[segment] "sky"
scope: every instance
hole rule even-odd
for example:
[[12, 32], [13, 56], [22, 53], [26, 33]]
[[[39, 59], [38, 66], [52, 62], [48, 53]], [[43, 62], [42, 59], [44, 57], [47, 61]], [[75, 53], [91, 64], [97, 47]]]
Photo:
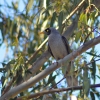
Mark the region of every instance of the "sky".
[[[2, 67], [2, 64], [1, 64], [4, 60], [6, 56], [6, 47], [5, 44], [3, 44], [0, 46], [0, 67]], [[23, 2], [22, 2], [23, 0], [19, 0], [19, 10], [20, 12], [24, 10], [25, 6], [24, 6]], [[16, 0], [0, 0], [0, 4], [6, 5], [5, 4], [4, 1], [7, 1], [8, 4], [11, 5], [11, 3], [12, 1], [15, 2]], [[100, 44], [96, 45], [96, 50], [98, 52], [98, 54], [100, 54]], [[9, 49], [8, 55], [11, 57], [11, 59], [14, 57], [12, 56], [11, 50]], [[100, 79], [98, 79], [96, 80], [96, 83], [100, 83]], [[0, 9], [2, 9], [4, 12], [6, 8], [3, 8], [3, 9], [1, 8]], [[97, 75], [99, 75], [99, 71], [97, 71]], [[0, 31], [0, 38], [1, 38], [1, 31]], [[57, 77], [57, 81], [59, 80], [59, 77]], [[90, 61], [90, 58], [91, 58], [90, 56], [87, 56], [89, 58]], [[98, 64], [100, 64], [100, 61], [97, 62]], [[97, 88], [98, 91], [100, 88]], [[99, 33], [97, 36], [100, 35]], [[100, 20], [100, 17], [99, 17], [99, 20]], [[1, 77], [1, 74], [0, 74], [0, 77]], [[8, 1], [10, 1], [8, 2]], [[1, 86], [0, 87], [1, 88]], [[6, 13], [6, 12], [5, 13]], [[13, 13], [13, 12], [12, 13]], [[1, 94], [1, 93], [0, 94]]]

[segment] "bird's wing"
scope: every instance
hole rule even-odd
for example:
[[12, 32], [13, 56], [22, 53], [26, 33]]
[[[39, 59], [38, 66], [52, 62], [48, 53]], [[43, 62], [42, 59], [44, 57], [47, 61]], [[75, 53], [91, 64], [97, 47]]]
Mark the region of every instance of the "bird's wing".
[[53, 57], [54, 57], [54, 56], [48, 43], [48, 50]]
[[67, 40], [63, 35], [62, 37], [63, 42], [65, 45], [66, 49], [68, 53], [68, 55], [71, 51], [70, 46], [69, 48], [69, 44]]
[[[66, 78], [68, 86], [70, 87], [73, 86], [78, 86], [78, 81], [74, 74], [72, 74], [75, 72], [73, 71], [74, 72], [70, 74], [72, 75], [70, 76], [68, 72], [68, 71], [71, 72], [72, 72], [71, 70], [74, 69], [70, 67], [74, 67], [71, 65], [73, 64], [70, 60], [68, 67], [62, 67], [62, 72], [64, 69], [64, 74]], [[65, 44], [67, 52], [68, 52], [68, 55], [71, 51], [71, 50], [69, 46], [69, 44], [67, 40], [63, 35], [62, 37], [63, 43]]]

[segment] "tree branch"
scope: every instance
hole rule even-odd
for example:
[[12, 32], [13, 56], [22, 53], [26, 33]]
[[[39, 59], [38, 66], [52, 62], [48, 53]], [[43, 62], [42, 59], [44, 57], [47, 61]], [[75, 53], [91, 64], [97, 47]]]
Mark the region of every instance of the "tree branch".
[[[76, 90], [80, 90], [84, 87], [80, 86], [73, 86], [75, 87], [62, 88], [55, 89], [49, 90], [44, 90], [40, 92], [32, 94], [28, 96], [23, 96], [16, 99], [19, 100], [23, 100], [23, 98], [28, 99], [30, 99], [35, 98], [39, 96], [44, 96], [42, 95], [52, 93], [65, 91]], [[100, 87], [100, 84], [93, 84], [95, 85], [91, 85], [90, 88], [95, 88]]]
[[17, 94], [29, 88], [38, 82], [42, 79], [44, 78], [55, 70], [59, 68], [59, 66], [60, 68], [62, 64], [66, 63], [67, 60], [67, 62], [72, 60], [82, 53], [85, 52], [85, 51], [99, 43], [100, 43], [100, 36], [97, 37], [84, 44], [76, 50], [71, 53], [63, 58], [64, 59], [61, 59], [56, 63], [53, 64], [46, 69], [41, 72], [32, 78], [31, 78], [28, 80], [22, 83], [22, 84], [15, 87], [14, 87], [6, 93], [0, 98], [0, 100], [5, 100], [6, 98], [9, 99], [16, 96]]

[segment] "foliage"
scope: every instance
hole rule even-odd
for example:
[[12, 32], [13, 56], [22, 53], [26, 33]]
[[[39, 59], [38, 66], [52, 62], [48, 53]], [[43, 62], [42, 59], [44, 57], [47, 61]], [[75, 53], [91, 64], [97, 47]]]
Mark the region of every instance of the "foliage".
[[[58, 30], [62, 33], [63, 33], [67, 26], [71, 24], [73, 20], [78, 19], [78, 25], [73, 34], [70, 38], [69, 40], [70, 44], [73, 44], [72, 47], [73, 50], [88, 41], [99, 35], [100, 28], [99, 26], [100, 22], [100, 18], [99, 14], [100, 12], [98, 6], [94, 5], [94, 0], [90, 0], [86, 1], [82, 7], [82, 9], [79, 9], [71, 18], [67, 20], [67, 22], [63, 24], [64, 19], [70, 14], [81, 1], [82, 0], [22, 0], [22, 4], [20, 0], [12, 1], [11, 4], [8, 4], [7, 0], [4, 0], [4, 4], [0, 4], [0, 28], [1, 34], [0, 45], [1, 47], [4, 43], [5, 44], [6, 50], [6, 57], [2, 63], [3, 68], [0, 69], [0, 71], [2, 74], [1, 80], [2, 88], [2, 93], [11, 80], [12, 80], [16, 77], [17, 77], [12, 84], [11, 87], [15, 86], [17, 84], [21, 84], [18, 82], [28, 75], [26, 74], [31, 74], [31, 72], [27, 69], [30, 69], [30, 65], [32, 65], [41, 54], [47, 49], [47, 45], [43, 46], [42, 48], [32, 61], [27, 64], [26, 63], [30, 57], [34, 54], [37, 49], [46, 38], [46, 36], [44, 35], [40, 35], [39, 32], [44, 30], [45, 28], [49, 27], [53, 27], [57, 28], [58, 26]], [[92, 83], [96, 84], [96, 79], [100, 79], [100, 78], [97, 74], [97, 72], [98, 68], [100, 72], [100, 65], [96, 63], [97, 58], [100, 59], [100, 56], [96, 50], [95, 46], [90, 49], [77, 57], [74, 61], [75, 70], [77, 71], [77, 75], [79, 79], [79, 83], [80, 85], [84, 84], [83, 87], [84, 89], [80, 91], [78, 95], [79, 99], [80, 100], [84, 97], [84, 93], [88, 98], [88, 93], [90, 93], [90, 96], [91, 100], [95, 100], [95, 95], [97, 96], [99, 100], [100, 96], [99, 92], [95, 89], [90, 89], [90, 84], [89, 80], [94, 82]], [[56, 84], [58, 80], [56, 78], [61, 76], [62, 74], [59, 69], [54, 72], [42, 80], [38, 82], [35, 86], [31, 87], [30, 89], [19, 94], [19, 96], [28, 95], [29, 95], [33, 92], [37, 92], [49, 86], [50, 87]], [[56, 93], [52, 95], [52, 96], [54, 100], [64, 98], [64, 100], [66, 100], [67, 96], [63, 92], [59, 95]], [[53, 59], [54, 58], [50, 58], [39, 70], [36, 74], [48, 67]], [[13, 59], [7, 54], [10, 52], [12, 52]], [[60, 87], [66, 87], [62, 85], [67, 83], [62, 82]], [[38, 98], [42, 100], [43, 97]], [[11, 51], [8, 50], [11, 49]], [[87, 69], [84, 68], [86, 67]], [[95, 76], [97, 75], [98, 77]]]

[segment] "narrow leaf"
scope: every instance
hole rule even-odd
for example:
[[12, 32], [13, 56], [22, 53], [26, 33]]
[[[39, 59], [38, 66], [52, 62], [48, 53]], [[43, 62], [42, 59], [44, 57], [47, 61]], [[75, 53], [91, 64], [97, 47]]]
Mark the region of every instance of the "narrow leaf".
[[52, 17], [51, 20], [50, 26], [53, 27], [54, 21], [56, 20], [56, 16], [57, 16], [56, 12], [54, 12]]
[[62, 27], [63, 15], [63, 14], [62, 10], [59, 14], [58, 18], [58, 22], [59, 30], [61, 33]]
[[32, 7], [34, 0], [29, 0], [28, 4], [26, 10], [27, 8], [27, 12], [29, 12]]
[[90, 52], [85, 52], [88, 54], [96, 57], [100, 57], [99, 55], [94, 54]]
[[95, 84], [95, 77], [96, 69], [96, 65], [95, 61], [93, 62], [92, 63], [92, 74], [94, 81]]
[[91, 90], [90, 94], [91, 96], [91, 100], [95, 100], [95, 97], [93, 92]]

